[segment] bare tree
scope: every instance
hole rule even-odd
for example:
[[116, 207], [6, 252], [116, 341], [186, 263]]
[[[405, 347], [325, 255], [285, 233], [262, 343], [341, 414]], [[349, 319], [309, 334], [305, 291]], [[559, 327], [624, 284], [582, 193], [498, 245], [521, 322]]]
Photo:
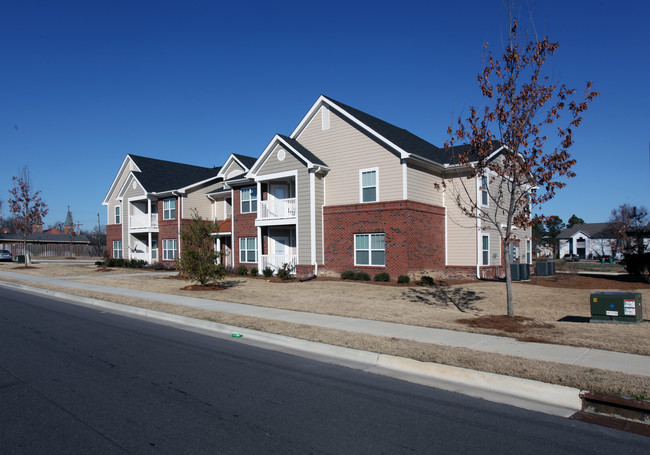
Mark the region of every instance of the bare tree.
[[[576, 101], [575, 90], [550, 80], [542, 71], [547, 58], [555, 53], [559, 45], [546, 38], [529, 42], [520, 37], [517, 19], [511, 18], [510, 34], [502, 57], [498, 60], [489, 50], [484, 58], [484, 68], [477, 78], [481, 91], [487, 102], [483, 108], [471, 108], [467, 120], [458, 119], [456, 128], [448, 127], [450, 139], [445, 145], [446, 150], [456, 156], [461, 170], [474, 179], [454, 179], [462, 184], [454, 199], [461, 211], [469, 217], [477, 217], [483, 228], [498, 232], [504, 253], [507, 296], [507, 315], [514, 316], [514, 301], [512, 292], [509, 247], [513, 239], [513, 229], [528, 229], [532, 224], [531, 209], [553, 198], [556, 191], [567, 185], [564, 180], [576, 176], [572, 169], [576, 162], [567, 151], [573, 144], [574, 130], [581, 124], [583, 113], [598, 94], [591, 90], [592, 82], [587, 82], [584, 97]], [[558, 136], [558, 144], [554, 147], [547, 147], [548, 134], [554, 127]], [[559, 127], [560, 117], [568, 114], [568, 121]], [[443, 181], [442, 187], [446, 188], [447, 181]]]
[[647, 224], [648, 214], [648, 210], [642, 206], [639, 207], [626, 204], [622, 204], [617, 208], [612, 210], [610, 221], [613, 226], [614, 238], [611, 242], [612, 253], [615, 255], [619, 253], [628, 254], [643, 254], [645, 249], [644, 238], [650, 236], [650, 231]]
[[23, 238], [23, 249], [25, 256], [25, 266], [27, 266], [29, 261], [27, 247], [27, 237], [32, 233], [34, 224], [42, 224], [42, 219], [47, 215], [48, 211], [47, 207], [40, 197], [40, 191], [33, 191], [28, 168], [24, 166], [19, 175], [12, 177], [13, 187], [9, 191], [12, 196], [8, 201], [14, 220], [14, 226], [17, 232], [21, 233]]

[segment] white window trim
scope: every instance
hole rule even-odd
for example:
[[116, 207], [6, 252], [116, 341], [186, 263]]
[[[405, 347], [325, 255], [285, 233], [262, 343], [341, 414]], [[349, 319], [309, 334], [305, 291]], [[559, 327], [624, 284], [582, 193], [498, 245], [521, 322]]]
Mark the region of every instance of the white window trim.
[[[478, 204], [482, 207], [489, 207], [489, 188], [490, 180], [488, 174], [483, 174], [479, 176], [478, 187], [480, 200]], [[486, 203], [483, 202], [483, 196], [484, 192], [486, 195]], [[483, 179], [485, 179], [485, 189], [482, 189], [483, 185]]]
[[247, 190], [253, 188], [255, 189], [257, 194], [256, 193], [255, 199], [251, 198], [246, 201], [251, 205], [252, 205], [252, 201], [256, 201], [256, 207], [259, 203], [259, 192], [257, 186], [253, 185], [255, 186], [250, 186], [241, 188], [240, 191], [240, 213], [256, 213], [258, 209], [254, 210], [250, 210], [245, 212], [243, 210], [244, 197], [243, 199], [244, 190]]
[[[123, 257], [122, 245], [122, 241], [120, 240], [118, 241], [113, 241], [113, 258], [116, 259], [122, 259]], [[117, 245], [119, 242], [119, 248], [116, 247], [116, 243]], [[120, 253], [116, 256], [115, 252], [119, 252]]]
[[[176, 213], [177, 209], [176, 204], [176, 199], [174, 198], [168, 198], [163, 200], [163, 220], [175, 220], [176, 218]], [[167, 215], [169, 214], [166, 213], [170, 212], [170, 216], [172, 209], [170, 208], [165, 208], [165, 204], [168, 202], [172, 203], [172, 200], [174, 204], [173, 213], [174, 211], [174, 216], [172, 217]]]
[[[377, 202], [380, 200], [379, 191], [379, 170], [378, 166], [373, 168], [359, 169], [359, 199], [360, 203], [368, 203]], [[375, 201], [363, 201], [363, 172], [371, 172], [375, 171]]]
[[115, 224], [121, 224], [121, 212], [120, 205], [116, 205], [114, 209], [114, 218]]
[[[385, 245], [386, 237], [385, 233], [381, 232], [375, 232], [371, 233], [362, 233], [354, 234], [353, 243], [354, 241], [354, 266], [375, 267], [386, 267], [386, 249]], [[369, 255], [369, 264], [361, 264], [357, 263], [357, 244], [356, 240], [357, 236], [368, 236], [368, 243], [369, 247], [367, 251], [368, 251]], [[372, 243], [371, 236], [374, 235], [384, 235], [384, 249], [382, 250], [375, 249], [375, 250], [372, 249]], [[372, 251], [380, 251], [384, 251], [384, 264], [372, 264]]]
[[[163, 253], [162, 255], [162, 259], [168, 261], [176, 260], [178, 256], [177, 239], [162, 239], [162, 249]], [[173, 248], [166, 248], [169, 243], [169, 242], [173, 242]], [[169, 252], [172, 251], [173, 253], [173, 257], [169, 258], [168, 252]]]
[[[488, 234], [481, 234], [480, 254], [481, 262], [481, 266], [490, 266], [491, 261], [490, 254], [491, 250], [490, 245], [491, 247], [490, 240], [490, 235]], [[488, 239], [487, 259], [487, 263], [488, 264], [484, 263], [484, 258], [483, 253], [487, 250], [483, 249], [483, 245], [484, 237]]]
[[[258, 255], [258, 237], [252, 236], [248, 236], [250, 237], [239, 237], [239, 262], [242, 263], [257, 263]], [[255, 239], [255, 245], [253, 250], [247, 249], [242, 249], [242, 240], [246, 240], [250, 238]], [[254, 251], [255, 253], [255, 257], [253, 261], [247, 261], [249, 260], [243, 261], [241, 260], [242, 256], [242, 251]], [[248, 259], [247, 254], [245, 256], [247, 260]]]

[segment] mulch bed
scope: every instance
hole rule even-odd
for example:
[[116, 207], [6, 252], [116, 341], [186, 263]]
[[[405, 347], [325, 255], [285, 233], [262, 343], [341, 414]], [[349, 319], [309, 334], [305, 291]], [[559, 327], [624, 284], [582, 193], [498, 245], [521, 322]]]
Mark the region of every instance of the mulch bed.
[[199, 285], [189, 285], [182, 288], [181, 289], [181, 290], [188, 291], [220, 291], [226, 289], [222, 286], [216, 285], [207, 285], [203, 286]]
[[624, 291], [629, 291], [641, 289], [650, 289], [650, 285], [643, 276], [623, 275], [592, 275], [559, 274], [549, 277], [532, 277], [530, 281], [520, 283], [554, 288], [596, 290], [601, 289], [614, 289]]
[[520, 316], [492, 315], [487, 315], [471, 319], [458, 319], [457, 322], [471, 327], [487, 329], [495, 329], [511, 333], [523, 333], [532, 329], [549, 329], [554, 328], [554, 325], [538, 321], [534, 319]]

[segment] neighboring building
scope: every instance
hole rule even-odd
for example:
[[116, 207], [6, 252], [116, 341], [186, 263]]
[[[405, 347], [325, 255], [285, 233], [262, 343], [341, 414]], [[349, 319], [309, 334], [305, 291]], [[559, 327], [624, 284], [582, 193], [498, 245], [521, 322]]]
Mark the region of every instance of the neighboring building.
[[[90, 255], [89, 247], [91, 242], [86, 235], [76, 235], [70, 210], [68, 210], [65, 223], [63, 227], [63, 233], [60, 229], [53, 227], [44, 231], [42, 224], [37, 224], [32, 227], [32, 233], [27, 236], [26, 241], [28, 250], [32, 256], [50, 257], [53, 256], [77, 256]], [[24, 240], [22, 233], [12, 233], [7, 229], [3, 229], [0, 233], [0, 249], [6, 249], [11, 251], [14, 256], [26, 254], [23, 250]]]
[[[164, 236], [149, 223], [142, 233], [130, 217], [153, 216], [161, 224], [162, 200], [171, 199], [183, 207], [183, 219], [191, 208], [196, 208], [203, 217], [219, 222], [219, 232], [215, 234], [215, 248], [224, 252], [222, 260], [229, 265], [276, 269], [285, 264], [295, 265], [298, 276], [305, 276], [324, 271], [339, 273], [345, 270], [365, 271], [372, 275], [385, 271], [395, 277], [400, 274], [491, 277], [503, 275], [504, 254], [498, 234], [482, 226], [480, 220], [464, 216], [454, 202], [461, 178], [469, 185], [471, 197], [489, 202], [483, 194], [481, 177], [468, 179], [469, 171], [456, 163], [452, 154], [402, 129], [322, 95], [289, 136], [276, 134], [257, 159], [232, 154], [220, 169], [187, 167], [186, 180], [181, 183], [164, 183], [155, 179], [175, 174], [184, 165], [128, 155], [104, 201], [108, 208], [108, 249], [126, 258], [137, 257], [150, 261], [172, 259], [175, 255], [158, 255], [151, 253], [155, 240]], [[515, 230], [515, 237], [508, 250], [516, 262], [531, 263], [531, 230]], [[148, 162], [168, 169], [144, 180], [141, 175], [149, 175]], [[178, 218], [175, 230], [170, 229], [165, 238], [175, 235], [177, 248], [182, 253], [178, 233], [183, 221]], [[451, 180], [445, 191], [435, 189], [443, 178]], [[131, 221], [123, 216], [115, 222], [115, 210], [126, 213]], [[497, 160], [501, 149], [497, 147], [494, 156]], [[154, 212], [154, 199], [158, 205], [158, 213]]]
[[[561, 232], [558, 236], [559, 244], [559, 257], [561, 258], [568, 254], [576, 254], [582, 259], [590, 259], [599, 258], [603, 256], [613, 256], [612, 251], [612, 245], [616, 243], [615, 228], [614, 223], [586, 223], [584, 224], [578, 224]], [[650, 239], [645, 238], [644, 241], [647, 250]], [[622, 253], [619, 252], [615, 255], [618, 259], [623, 257]]]
[[559, 257], [561, 258], [568, 254], [577, 254], [582, 259], [589, 259], [612, 255], [612, 250], [611, 245], [615, 238], [612, 223], [587, 223], [583, 224], [578, 224], [561, 232], [557, 238], [559, 242]]

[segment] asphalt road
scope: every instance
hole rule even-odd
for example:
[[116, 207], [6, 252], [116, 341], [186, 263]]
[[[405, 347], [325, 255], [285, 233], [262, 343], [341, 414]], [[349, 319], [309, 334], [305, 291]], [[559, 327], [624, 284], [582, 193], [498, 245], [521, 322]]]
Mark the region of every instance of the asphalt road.
[[650, 452], [650, 438], [498, 404], [372, 374], [244, 345], [241, 340], [221, 339], [18, 292], [0, 287], [0, 454], [70, 454], [173, 453], [177, 454], [362, 453], [553, 453], [626, 454]]

